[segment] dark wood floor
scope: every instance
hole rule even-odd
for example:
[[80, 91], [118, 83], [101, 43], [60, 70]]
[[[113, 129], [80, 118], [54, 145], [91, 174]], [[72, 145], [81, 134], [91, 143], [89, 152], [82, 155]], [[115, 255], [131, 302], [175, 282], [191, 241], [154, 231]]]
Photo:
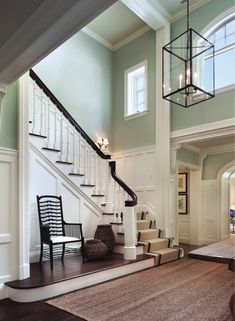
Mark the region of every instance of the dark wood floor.
[[78, 277], [85, 275], [94, 273], [100, 271], [122, 266], [124, 265], [131, 264], [138, 261], [144, 260], [150, 257], [146, 255], [138, 255], [136, 260], [129, 261], [125, 260], [121, 254], [111, 253], [113, 254], [107, 255], [104, 259], [97, 261], [93, 261], [82, 263], [82, 259], [80, 255], [77, 255], [65, 258], [63, 262], [61, 259], [54, 260], [54, 268], [51, 272], [49, 261], [42, 262], [41, 267], [38, 263], [34, 263], [30, 265], [30, 278], [8, 282], [6, 284], [14, 288], [23, 289], [39, 287]]
[[[68, 313], [53, 307], [45, 303], [45, 301], [39, 301], [31, 303], [17, 303], [7, 299], [0, 301], [0, 321], [83, 321], [83, 320]], [[197, 248], [196, 246], [187, 245], [185, 244], [181, 244], [185, 251], [186, 256], [188, 252]]]

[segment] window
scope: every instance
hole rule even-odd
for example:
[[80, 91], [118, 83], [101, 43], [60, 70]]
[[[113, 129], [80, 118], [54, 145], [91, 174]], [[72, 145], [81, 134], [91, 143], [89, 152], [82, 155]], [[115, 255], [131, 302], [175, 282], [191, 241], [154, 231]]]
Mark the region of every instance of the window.
[[132, 116], [136, 117], [145, 114], [147, 111], [147, 61], [145, 61], [125, 71], [125, 111], [124, 116], [129, 118]]
[[[213, 29], [206, 34], [206, 38], [215, 46], [215, 88], [218, 89], [226, 87], [235, 84], [235, 21], [235, 17], [234, 13], [228, 16], [217, 24]], [[211, 59], [210, 61], [211, 54], [204, 55], [204, 87], [206, 88], [208, 84], [208, 79], [207, 74], [209, 74]]]

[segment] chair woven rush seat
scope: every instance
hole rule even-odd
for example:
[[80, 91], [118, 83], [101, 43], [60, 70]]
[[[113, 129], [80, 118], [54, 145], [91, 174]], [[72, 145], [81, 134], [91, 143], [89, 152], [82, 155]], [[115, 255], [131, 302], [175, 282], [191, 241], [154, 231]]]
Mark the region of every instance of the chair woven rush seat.
[[[61, 252], [61, 259], [64, 260], [65, 250], [65, 245], [70, 244], [73, 250], [74, 248], [71, 244], [81, 243], [81, 247], [80, 251], [82, 255], [83, 253], [84, 239], [82, 231], [82, 223], [68, 223], [64, 221], [63, 215], [62, 200], [61, 196], [47, 195], [37, 196], [37, 201], [39, 220], [40, 230], [41, 244], [40, 257], [39, 261], [41, 264], [44, 253], [44, 244], [49, 245], [50, 266], [53, 271], [53, 248], [55, 245], [55, 252]], [[58, 245], [62, 245], [62, 251], [58, 250]]]

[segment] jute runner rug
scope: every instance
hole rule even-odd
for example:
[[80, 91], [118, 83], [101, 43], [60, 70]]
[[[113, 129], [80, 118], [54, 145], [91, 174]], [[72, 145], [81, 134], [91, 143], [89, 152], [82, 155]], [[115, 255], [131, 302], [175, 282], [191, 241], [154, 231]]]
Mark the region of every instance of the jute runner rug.
[[228, 304], [230, 297], [235, 290], [235, 274], [229, 271], [227, 265], [203, 261], [187, 259], [183, 259], [165, 265], [144, 271], [112, 281], [85, 289], [81, 290], [49, 300], [47, 303], [63, 310], [67, 311], [88, 321], [232, 321]]

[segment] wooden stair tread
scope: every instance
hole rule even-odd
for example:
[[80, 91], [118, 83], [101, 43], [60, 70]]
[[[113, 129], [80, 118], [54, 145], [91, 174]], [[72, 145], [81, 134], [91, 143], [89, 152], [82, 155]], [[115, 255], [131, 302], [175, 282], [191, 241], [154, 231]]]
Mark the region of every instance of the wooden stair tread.
[[110, 224], [115, 225], [123, 225], [123, 223], [122, 222], [118, 223], [120, 222], [110, 222]]
[[102, 215], [114, 215], [114, 213], [107, 213], [103, 212]]
[[91, 197], [104, 197], [106, 195], [102, 194], [92, 194]]
[[103, 207], [105, 207], [107, 205], [104, 203], [100, 205]]
[[72, 165], [73, 163], [72, 162], [62, 161], [56, 161], [56, 163], [68, 165]]
[[30, 136], [33, 136], [43, 138], [47, 138], [47, 136], [42, 135], [33, 133], [29, 133]]
[[52, 148], [46, 147], [41, 148], [44, 150], [56, 152], [61, 152], [59, 151], [61, 150]]
[[95, 187], [95, 185], [91, 184], [80, 184], [80, 186], [85, 187]]
[[76, 176], [83, 177], [84, 175], [85, 174], [73, 173], [69, 173], [70, 176]]

